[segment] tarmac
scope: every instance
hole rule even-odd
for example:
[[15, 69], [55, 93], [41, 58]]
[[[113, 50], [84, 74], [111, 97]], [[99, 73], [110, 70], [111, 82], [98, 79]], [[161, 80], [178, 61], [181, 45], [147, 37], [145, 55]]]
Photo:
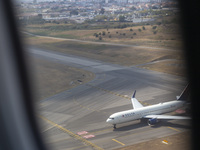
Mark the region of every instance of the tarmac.
[[[136, 66], [127, 67], [109, 63], [81, 57], [43, 50], [35, 48], [31, 48], [29, 52], [34, 55], [34, 56], [64, 64], [70, 66], [87, 70], [92, 72], [96, 75], [95, 79], [85, 84], [80, 83], [80, 85], [72, 89], [65, 91], [43, 100], [38, 103], [38, 118], [40, 122], [40, 128], [46, 144], [49, 149], [55, 149], [59, 150], [70, 149], [113, 149], [135, 144], [183, 132], [190, 130], [190, 123], [184, 120], [178, 120], [162, 121], [154, 126], [148, 126], [146, 122], [142, 122], [139, 120], [117, 125], [117, 129], [113, 129], [113, 126], [106, 123], [106, 119], [113, 113], [125, 110], [132, 109], [132, 105], [130, 99], [134, 91], [137, 89], [136, 98], [145, 106], [173, 100], [175, 100], [177, 95], [179, 95], [186, 85], [187, 83], [186, 78], [154, 71], [143, 69]], [[173, 111], [171, 115], [176, 114]]]

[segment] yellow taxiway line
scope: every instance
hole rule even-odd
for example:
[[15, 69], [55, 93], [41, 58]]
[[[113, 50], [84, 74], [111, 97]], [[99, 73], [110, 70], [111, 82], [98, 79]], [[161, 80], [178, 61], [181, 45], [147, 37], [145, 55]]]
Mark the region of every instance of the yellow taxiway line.
[[39, 117], [47, 122], [52, 125], [63, 131], [71, 136], [76, 139], [87, 145], [92, 147], [97, 150], [102, 150], [104, 149], [100, 147], [93, 143], [78, 135], [63, 127], [59, 125], [44, 117], [40, 115], [39, 116]]
[[178, 132], [180, 132], [180, 130], [172, 127], [166, 127], [168, 128]]
[[114, 141], [122, 145], [123, 147], [125, 144], [115, 139], [111, 139]]

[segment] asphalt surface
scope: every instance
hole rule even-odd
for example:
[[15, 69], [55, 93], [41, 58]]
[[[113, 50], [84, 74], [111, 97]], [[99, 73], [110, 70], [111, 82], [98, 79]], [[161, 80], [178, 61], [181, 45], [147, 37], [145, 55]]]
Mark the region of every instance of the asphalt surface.
[[[187, 83], [186, 79], [181, 77], [139, 68], [137, 66], [127, 67], [122, 66], [85, 58], [37, 49], [35, 48], [31, 48], [30, 52], [36, 57], [53, 61], [90, 71], [96, 74], [96, 78], [88, 83], [84, 84], [80, 84], [80, 86], [63, 92], [43, 100], [38, 105], [38, 114], [41, 127], [41, 131], [48, 148], [53, 150], [76, 149], [113, 149], [135, 144], [138, 143], [190, 130], [190, 124], [184, 120], [179, 120], [163, 121], [152, 127], [148, 126], [146, 122], [142, 122], [138, 120], [118, 125], [115, 131], [112, 126], [106, 123], [106, 119], [113, 113], [133, 108], [130, 99], [134, 90], [137, 90], [136, 97], [143, 105], [149, 105], [174, 100], [176, 96], [180, 94], [184, 87]], [[172, 116], [175, 113], [171, 113]]]

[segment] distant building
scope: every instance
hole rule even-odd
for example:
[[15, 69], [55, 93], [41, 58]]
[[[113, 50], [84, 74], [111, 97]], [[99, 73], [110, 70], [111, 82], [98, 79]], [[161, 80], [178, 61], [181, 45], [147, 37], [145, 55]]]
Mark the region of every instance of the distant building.
[[117, 0], [118, 3], [128, 3], [128, 0]]
[[37, 0], [33, 0], [33, 3], [37, 3]]

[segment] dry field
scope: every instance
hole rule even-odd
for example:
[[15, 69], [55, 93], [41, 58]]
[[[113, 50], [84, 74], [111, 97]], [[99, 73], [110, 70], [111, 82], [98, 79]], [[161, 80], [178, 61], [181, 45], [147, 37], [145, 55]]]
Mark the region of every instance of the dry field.
[[[29, 26], [28, 32], [49, 36], [60, 37], [72, 39], [77, 39], [93, 41], [103, 41], [115, 43], [121, 43], [137, 45], [151, 46], [158, 47], [163, 47], [175, 49], [180, 49], [182, 45], [182, 40], [180, 30], [178, 25], [177, 24], [157, 25], [146, 25], [144, 26], [145, 30], [144, 31], [143, 26], [139, 26], [129, 27], [122, 29], [106, 29], [84, 30], [55, 30], [51, 30], [45, 27], [52, 26], [52, 24], [48, 25], [48, 24], [45, 25], [33, 25]], [[95, 33], [97, 33], [98, 37], [94, 36]], [[102, 40], [99, 40], [100, 35], [102, 38]], [[105, 35], [101, 35], [104, 31]], [[62, 26], [62, 24], [58, 25], [56, 26]], [[153, 27], [156, 26], [155, 30]]]

